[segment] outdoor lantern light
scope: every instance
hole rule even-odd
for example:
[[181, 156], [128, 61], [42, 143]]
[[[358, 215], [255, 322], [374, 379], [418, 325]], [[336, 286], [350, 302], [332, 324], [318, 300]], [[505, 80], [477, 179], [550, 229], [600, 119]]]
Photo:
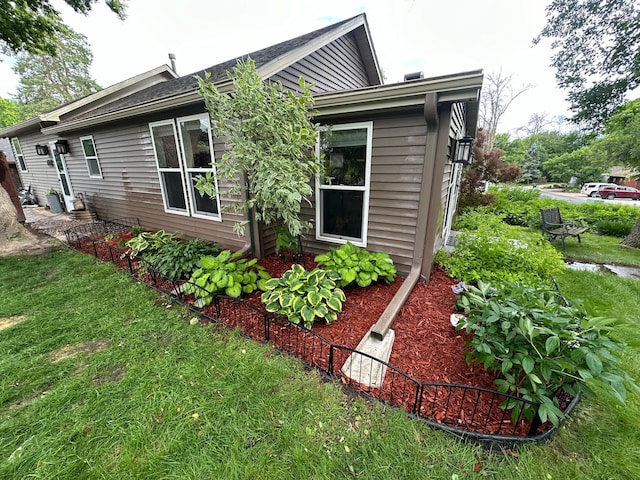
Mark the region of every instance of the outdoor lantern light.
[[460, 139], [457, 139], [455, 147], [453, 162], [456, 163], [461, 163], [467, 165], [471, 164], [473, 158], [472, 147], [474, 142], [474, 138], [467, 136]]
[[58, 153], [62, 154], [66, 154], [69, 153], [69, 145], [67, 140], [57, 140], [55, 143], [55, 147]]
[[37, 144], [35, 148], [36, 148], [36, 153], [41, 156], [46, 155], [49, 153], [49, 149], [47, 145], [43, 145]]

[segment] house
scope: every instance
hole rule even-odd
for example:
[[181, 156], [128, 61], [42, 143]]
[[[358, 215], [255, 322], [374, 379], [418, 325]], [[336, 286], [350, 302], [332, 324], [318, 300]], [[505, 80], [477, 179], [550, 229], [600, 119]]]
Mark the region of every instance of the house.
[[0, 137], [0, 152], [4, 152], [6, 156], [10, 171], [11, 176], [14, 184], [17, 188], [21, 186], [21, 182], [20, 177], [18, 171], [18, 167], [14, 156], [12, 147], [8, 139]]
[[640, 173], [634, 170], [620, 166], [614, 166], [606, 173], [602, 174], [603, 178], [609, 183], [614, 183], [618, 185], [631, 186], [629, 187], [640, 188]]
[[[329, 247], [348, 241], [374, 251], [388, 251], [400, 272], [415, 281], [421, 276], [428, 278], [435, 252], [447, 237], [455, 211], [462, 165], [452, 161], [458, 139], [475, 136], [482, 71], [474, 71], [432, 78], [417, 78], [396, 84], [384, 85], [364, 13], [355, 17], [250, 54], [264, 80], [282, 82], [285, 87], [295, 90], [300, 76], [314, 85], [318, 124], [331, 127], [332, 164], [342, 179], [337, 183], [317, 180], [313, 206], [302, 211], [316, 226], [304, 239], [306, 252], [324, 252]], [[44, 205], [46, 190], [60, 189], [69, 210], [75, 194], [80, 193], [100, 218], [137, 217], [143, 226], [214, 240], [233, 250], [252, 248], [257, 256], [273, 253], [276, 239], [270, 228], [256, 224], [240, 237], [233, 230], [234, 223], [245, 218], [223, 212], [225, 185], [218, 185], [222, 198], [202, 197], [193, 187], [193, 177], [215, 168], [215, 160], [221, 157], [225, 144], [211, 129], [208, 117], [194, 77], [208, 71], [221, 92], [231, 90], [227, 72], [238, 62], [236, 58], [194, 74], [176, 77], [170, 69], [158, 69], [110, 88], [110, 95], [96, 94], [17, 125], [0, 130], [0, 136], [9, 137], [24, 165], [20, 172], [23, 184], [33, 184], [38, 201]]]

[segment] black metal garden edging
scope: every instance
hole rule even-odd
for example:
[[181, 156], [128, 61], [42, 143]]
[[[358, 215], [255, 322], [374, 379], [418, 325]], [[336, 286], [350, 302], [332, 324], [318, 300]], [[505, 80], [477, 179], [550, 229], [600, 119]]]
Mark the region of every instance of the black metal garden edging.
[[[292, 323], [283, 317], [270, 314], [242, 300], [216, 294], [211, 305], [199, 308], [189, 302], [192, 296], [183, 294], [181, 286], [188, 282], [177, 282], [167, 278], [159, 272], [148, 261], [123, 255], [124, 251], [98, 239], [106, 234], [126, 231], [138, 223], [137, 219], [127, 218], [81, 225], [65, 232], [69, 245], [84, 251], [90, 245], [90, 253], [99, 258], [110, 261], [129, 271], [130, 276], [173, 298], [207, 320], [233, 328], [239, 328], [244, 335], [252, 339], [271, 343], [276, 349], [298, 357], [308, 367], [316, 369], [328, 379], [336, 380], [352, 391], [397, 407], [401, 407], [413, 418], [421, 419], [432, 427], [446, 431], [466, 440], [473, 440], [488, 446], [513, 446], [526, 443], [537, 443], [547, 440], [557, 431], [557, 427], [549, 425], [540, 432], [540, 422], [524, 423], [522, 407], [527, 406], [537, 409], [537, 404], [517, 397], [480, 387], [434, 382], [420, 382], [396, 367], [367, 354], [345, 346], [335, 344], [316, 333]], [[580, 397], [571, 398], [560, 393], [556, 396], [565, 415], [570, 414]], [[375, 368], [385, 370], [385, 379], [381, 387], [371, 387], [368, 380]], [[363, 373], [360, 369], [344, 371], [349, 357], [354, 361], [366, 362], [371, 370]], [[519, 406], [520, 413], [515, 420], [511, 418], [511, 411], [500, 407], [506, 401]], [[98, 253], [99, 244], [108, 247], [106, 259]], [[361, 376], [354, 378], [356, 370]]]

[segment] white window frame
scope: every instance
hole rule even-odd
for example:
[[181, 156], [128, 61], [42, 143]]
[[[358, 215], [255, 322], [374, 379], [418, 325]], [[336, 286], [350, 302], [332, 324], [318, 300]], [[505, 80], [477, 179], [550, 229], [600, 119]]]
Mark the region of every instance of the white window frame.
[[[88, 174], [90, 178], [103, 178], [103, 176], [99, 159], [94, 139], [92, 135], [81, 137], [79, 139], [84, 156], [86, 164], [87, 164]], [[96, 155], [87, 155], [83, 141], [90, 140], [93, 146], [93, 150]], [[98, 170], [99, 174], [92, 174], [91, 169], [89, 164], [89, 160], [95, 160]]]
[[[214, 214], [198, 212], [196, 208], [195, 194], [192, 190], [192, 186], [188, 185], [190, 178], [190, 173], [201, 173], [212, 172], [215, 179], [215, 154], [210, 121], [207, 113], [200, 114], [158, 121], [149, 123], [149, 127], [154, 155], [160, 183], [164, 209], [166, 213], [218, 221], [222, 221], [221, 208], [219, 194], [216, 198], [218, 214]], [[180, 123], [188, 120], [206, 120], [208, 127], [208, 134], [212, 160], [212, 167], [204, 169], [202, 168], [187, 168], [186, 160], [181, 129], [179, 127]], [[171, 125], [178, 155], [178, 168], [172, 168], [160, 167], [158, 156], [154, 139], [153, 127]], [[166, 191], [163, 174], [167, 172], [170, 173], [180, 173], [182, 189], [186, 207], [185, 209], [181, 209], [169, 206]], [[215, 190], [219, 192], [216, 178], [215, 183]]]
[[[316, 179], [315, 185], [316, 211], [316, 240], [324, 241], [329, 243], [342, 244], [349, 242], [357, 246], [366, 248], [368, 240], [368, 220], [371, 176], [373, 121], [343, 124], [320, 127], [320, 132], [327, 131], [353, 130], [366, 128], [367, 130], [365, 169], [365, 180], [363, 186], [355, 185], [328, 185], [322, 184], [322, 180], [319, 175]], [[356, 238], [322, 233], [323, 225], [321, 190], [346, 191], [360, 191], [364, 192], [363, 196], [362, 215], [362, 238]], [[320, 159], [320, 135], [318, 135], [318, 140], [316, 144], [316, 155]]]
[[28, 172], [24, 156], [21, 145], [17, 137], [13, 137], [11, 140], [11, 143], [18, 166], [21, 172]]
[[[189, 202], [191, 209], [191, 216], [196, 218], [209, 219], [217, 221], [221, 221], [221, 213], [220, 196], [217, 194], [214, 200], [217, 205], [217, 214], [198, 211], [195, 197], [197, 193], [191, 180], [191, 174], [193, 173], [205, 175], [208, 172], [212, 172], [214, 176], [215, 187], [215, 191], [219, 192], [218, 188], [215, 164], [215, 153], [210, 121], [208, 114], [199, 114], [176, 118], [177, 129], [180, 141], [181, 164], [184, 171], [184, 181], [188, 195]], [[202, 168], [188, 167], [184, 141], [182, 135], [181, 122], [193, 121], [194, 120], [205, 120], [208, 128], [208, 137], [212, 162], [211, 168]]]

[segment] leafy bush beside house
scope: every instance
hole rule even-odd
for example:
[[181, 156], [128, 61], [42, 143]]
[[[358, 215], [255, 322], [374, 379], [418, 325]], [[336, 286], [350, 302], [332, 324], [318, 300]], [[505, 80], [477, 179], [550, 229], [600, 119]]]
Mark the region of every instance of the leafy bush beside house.
[[385, 252], [370, 252], [348, 242], [338, 248], [330, 248], [328, 253], [315, 256], [315, 261], [326, 270], [337, 272], [339, 276], [337, 283], [339, 287], [345, 287], [356, 284], [361, 287], [366, 287], [379, 280], [383, 280], [387, 283], [391, 283], [396, 275], [396, 270], [392, 260]]
[[496, 215], [484, 215], [480, 213], [468, 213], [461, 221], [466, 222], [468, 227], [476, 227], [461, 231], [456, 238], [456, 244], [452, 255], [439, 251], [435, 260], [454, 278], [470, 283], [481, 281], [492, 283], [500, 283], [504, 281], [519, 281], [529, 285], [549, 285], [553, 274], [563, 270], [565, 265], [559, 252], [537, 232], [531, 232], [507, 225]]
[[[540, 404], [537, 414], [542, 422], [549, 420], [556, 425], [563, 415], [554, 395], [559, 388], [574, 396], [579, 392], [604, 392], [622, 402], [626, 399], [626, 387], [640, 391], [632, 377], [619, 367], [621, 361], [618, 355], [624, 344], [610, 337], [614, 319], [589, 316], [579, 304], [569, 302], [557, 290], [534, 288], [519, 283], [505, 282], [495, 289], [480, 280], [477, 287], [463, 285], [456, 291], [460, 294], [456, 305], [467, 317], [456, 326], [473, 334], [466, 357], [467, 363], [477, 363], [497, 374], [496, 384], [500, 392], [513, 394]], [[514, 420], [520, 416], [520, 405], [505, 403], [502, 407], [511, 408]], [[523, 413], [531, 420], [536, 413], [532, 407], [527, 407]]]

